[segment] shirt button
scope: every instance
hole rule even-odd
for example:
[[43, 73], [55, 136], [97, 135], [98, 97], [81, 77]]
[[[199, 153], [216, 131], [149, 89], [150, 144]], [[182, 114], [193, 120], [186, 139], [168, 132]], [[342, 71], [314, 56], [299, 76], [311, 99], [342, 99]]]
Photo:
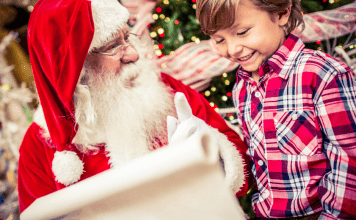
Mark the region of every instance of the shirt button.
[[259, 160], [258, 163], [259, 166], [263, 166], [263, 164], [264, 164], [262, 160]]
[[293, 120], [295, 120], [299, 117], [298, 116], [297, 114], [293, 114], [292, 117]]
[[265, 190], [262, 195], [264, 198], [267, 198], [270, 194], [268, 190]]
[[259, 92], [255, 92], [255, 97], [257, 97], [257, 98], [261, 96], [261, 93]]

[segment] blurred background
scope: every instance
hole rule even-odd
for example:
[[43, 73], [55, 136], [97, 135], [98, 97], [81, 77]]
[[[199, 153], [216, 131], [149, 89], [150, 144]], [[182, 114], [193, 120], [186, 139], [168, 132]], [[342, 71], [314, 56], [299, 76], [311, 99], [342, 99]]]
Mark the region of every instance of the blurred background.
[[[146, 56], [153, 60], [161, 70], [195, 89], [208, 99], [210, 103], [225, 119], [230, 125], [235, 126], [238, 132], [238, 125], [234, 111], [231, 93], [236, 77], [237, 64], [231, 62], [219, 56], [215, 51], [210, 38], [201, 32], [199, 23], [195, 17], [196, 0], [121, 0], [120, 2], [129, 9], [131, 16], [129, 22], [133, 32], [140, 35], [142, 41], [147, 41]], [[32, 123], [32, 116], [38, 105], [38, 100], [34, 83], [27, 47], [27, 28], [29, 17], [37, 0], [0, 0], [0, 220], [19, 219], [16, 185], [18, 150], [28, 126]], [[323, 51], [343, 61], [355, 71], [356, 65], [356, 1], [350, 0], [301, 0], [306, 28], [302, 33], [298, 27], [294, 32], [306, 43], [307, 48]], [[255, 219], [251, 206], [251, 196], [254, 191], [250, 190], [248, 194], [239, 200], [245, 211], [250, 217]]]

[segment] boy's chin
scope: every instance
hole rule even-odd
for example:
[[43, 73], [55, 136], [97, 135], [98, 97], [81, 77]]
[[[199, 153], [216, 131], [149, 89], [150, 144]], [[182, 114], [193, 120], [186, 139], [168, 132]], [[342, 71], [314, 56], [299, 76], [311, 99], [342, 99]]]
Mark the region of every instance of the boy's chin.
[[240, 64], [242, 68], [246, 71], [252, 73], [260, 71], [259, 70], [259, 66], [257, 67], [245, 66]]

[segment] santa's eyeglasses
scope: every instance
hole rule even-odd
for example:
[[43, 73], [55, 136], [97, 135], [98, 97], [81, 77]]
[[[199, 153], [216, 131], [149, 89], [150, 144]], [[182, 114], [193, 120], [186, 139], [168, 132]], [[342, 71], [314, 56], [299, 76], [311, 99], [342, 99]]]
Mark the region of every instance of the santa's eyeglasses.
[[[95, 50], [91, 52], [93, 53], [98, 53], [110, 56], [114, 56], [120, 59], [122, 58], [127, 47], [129, 47], [131, 44], [130, 40], [128, 37], [125, 39], [125, 43], [127, 44], [119, 44], [118, 42], [114, 43], [108, 47], [105, 51]], [[139, 36], [135, 34], [131, 33], [130, 34], [130, 35], [137, 36]]]

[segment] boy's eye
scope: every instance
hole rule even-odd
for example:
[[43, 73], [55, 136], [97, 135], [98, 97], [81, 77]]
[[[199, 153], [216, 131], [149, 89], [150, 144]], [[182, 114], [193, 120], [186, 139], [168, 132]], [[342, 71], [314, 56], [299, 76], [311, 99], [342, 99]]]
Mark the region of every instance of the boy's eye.
[[223, 42], [225, 40], [223, 39], [219, 40], [215, 40], [215, 43], [218, 44]]
[[237, 33], [237, 35], [241, 35], [245, 34], [250, 30], [248, 29], [245, 30], [241, 32]]

